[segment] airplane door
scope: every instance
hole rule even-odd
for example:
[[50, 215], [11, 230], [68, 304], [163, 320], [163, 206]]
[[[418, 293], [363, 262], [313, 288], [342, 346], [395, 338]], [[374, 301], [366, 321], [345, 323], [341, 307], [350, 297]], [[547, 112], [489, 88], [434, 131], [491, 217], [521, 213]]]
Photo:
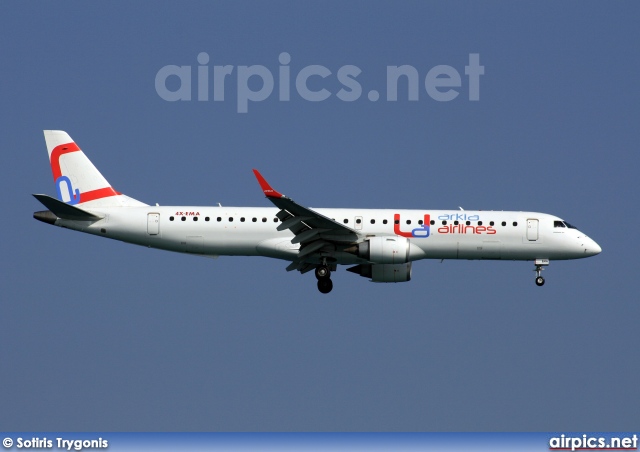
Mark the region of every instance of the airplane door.
[[534, 241], [538, 240], [539, 236], [538, 227], [539, 223], [539, 219], [528, 219], [527, 222], [527, 239], [530, 241]]
[[356, 231], [357, 230], [361, 230], [363, 225], [363, 218], [360, 216], [356, 216], [354, 222]]
[[158, 213], [149, 213], [147, 219], [147, 231], [149, 235], [158, 235], [159, 233], [159, 222], [160, 214]]

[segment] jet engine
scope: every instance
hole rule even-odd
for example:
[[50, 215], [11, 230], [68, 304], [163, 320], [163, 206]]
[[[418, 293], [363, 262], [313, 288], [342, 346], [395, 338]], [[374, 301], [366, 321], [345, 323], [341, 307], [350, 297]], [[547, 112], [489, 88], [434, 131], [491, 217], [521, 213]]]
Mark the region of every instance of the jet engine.
[[372, 237], [344, 251], [354, 254], [359, 257], [375, 264], [398, 264], [405, 263], [425, 257], [424, 251], [417, 246], [412, 244], [407, 238], [396, 236], [379, 236]]
[[349, 271], [360, 275], [361, 276], [371, 278], [371, 282], [391, 282], [395, 283], [400, 282], [406, 282], [411, 280], [412, 262], [397, 264], [363, 264], [347, 269]]

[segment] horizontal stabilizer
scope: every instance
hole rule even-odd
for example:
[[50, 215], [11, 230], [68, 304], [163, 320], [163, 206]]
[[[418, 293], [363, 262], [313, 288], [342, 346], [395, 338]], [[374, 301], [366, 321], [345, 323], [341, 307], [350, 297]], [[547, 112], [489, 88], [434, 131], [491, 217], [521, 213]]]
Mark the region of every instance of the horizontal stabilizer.
[[100, 220], [104, 216], [99, 216], [74, 206], [65, 203], [47, 195], [39, 194], [34, 194], [33, 196], [58, 217], [63, 219], [79, 221], [95, 221]]

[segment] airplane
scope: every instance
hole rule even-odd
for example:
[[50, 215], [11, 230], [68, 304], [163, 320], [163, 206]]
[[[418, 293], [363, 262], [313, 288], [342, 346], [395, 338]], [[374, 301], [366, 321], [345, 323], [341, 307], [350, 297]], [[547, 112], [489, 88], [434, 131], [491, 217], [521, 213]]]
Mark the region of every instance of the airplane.
[[275, 190], [257, 170], [252, 170], [265, 196], [276, 207], [178, 206], [151, 206], [116, 191], [65, 131], [45, 130], [44, 134], [58, 199], [41, 193], [32, 195], [49, 210], [34, 212], [34, 218], [46, 223], [73, 230], [147, 247], [208, 257], [229, 256], [262, 256], [288, 261], [287, 271], [298, 271], [303, 274], [314, 270], [319, 291], [325, 295], [332, 291], [331, 273], [340, 265], [353, 265], [347, 270], [375, 282], [394, 283], [411, 281], [413, 261], [426, 259], [509, 260], [534, 262], [537, 286], [546, 283], [540, 272], [552, 261], [585, 258], [599, 254], [602, 247], [571, 224], [553, 215], [533, 212], [497, 211], [373, 209], [307, 208]]

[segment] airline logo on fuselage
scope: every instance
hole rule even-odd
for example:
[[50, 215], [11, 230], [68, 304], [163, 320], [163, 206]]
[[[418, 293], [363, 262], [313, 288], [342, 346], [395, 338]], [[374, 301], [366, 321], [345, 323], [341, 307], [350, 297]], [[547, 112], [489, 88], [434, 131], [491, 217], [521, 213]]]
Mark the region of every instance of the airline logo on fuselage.
[[404, 232], [400, 230], [400, 214], [394, 214], [394, 233], [400, 236], [410, 238], [426, 238], [430, 236], [430, 214], [425, 214], [424, 217], [423, 224], [419, 227], [414, 229], [410, 232]]
[[[465, 213], [455, 213], [453, 214], [443, 214], [438, 216], [438, 220], [443, 224], [436, 229], [439, 234], [480, 234], [492, 235], [498, 232], [492, 225], [486, 226], [477, 223], [481, 222], [480, 215], [476, 214], [469, 215]], [[417, 228], [412, 229], [410, 232], [405, 232], [400, 229], [401, 218], [400, 214], [394, 214], [394, 233], [400, 236], [410, 238], [428, 238], [431, 234], [431, 214], [425, 214], [422, 224]], [[465, 222], [477, 222], [474, 226]]]

